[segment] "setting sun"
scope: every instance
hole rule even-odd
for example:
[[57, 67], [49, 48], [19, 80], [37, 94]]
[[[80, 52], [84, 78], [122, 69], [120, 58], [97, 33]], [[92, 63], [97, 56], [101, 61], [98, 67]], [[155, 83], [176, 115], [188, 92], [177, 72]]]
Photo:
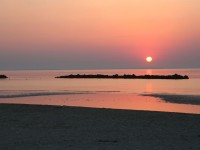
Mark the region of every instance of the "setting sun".
[[153, 58], [152, 60], [152, 57], [147, 57], [146, 60], [148, 62], [152, 62]]

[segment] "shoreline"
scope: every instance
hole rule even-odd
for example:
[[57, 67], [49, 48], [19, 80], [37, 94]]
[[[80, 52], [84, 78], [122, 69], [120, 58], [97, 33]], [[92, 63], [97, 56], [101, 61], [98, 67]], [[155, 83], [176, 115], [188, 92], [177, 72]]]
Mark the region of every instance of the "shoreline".
[[36, 97], [34, 93], [29, 94], [27, 93], [24, 95], [15, 97], [15, 95], [11, 96], [4, 96], [7, 98], [0, 98], [0, 104], [25, 104], [38, 105], [61, 106], [66, 106], [92, 108], [102, 108], [122, 110], [144, 110], [148, 111], [169, 112], [173, 112], [191, 114], [200, 114], [200, 104], [199, 106], [200, 99], [200, 95], [178, 95], [174, 94], [169, 95], [165, 94], [146, 94], [120, 93], [81, 93], [83, 92], [75, 93], [70, 92], [67, 94], [61, 93], [57, 94], [57, 93], [52, 94], [46, 93], [39, 93], [39, 96], [36, 92]]
[[68, 149], [140, 149], [144, 150], [149, 148], [156, 149], [200, 149], [200, 135], [199, 131], [200, 115], [194, 114], [185, 114], [165, 112], [140, 111], [136, 110], [124, 110], [108, 109], [88, 108], [74, 107], [30, 105], [20, 104], [0, 104], [0, 133], [1, 131], [0, 138], [1, 142], [0, 149], [11, 149], [15, 150], [22, 149]]

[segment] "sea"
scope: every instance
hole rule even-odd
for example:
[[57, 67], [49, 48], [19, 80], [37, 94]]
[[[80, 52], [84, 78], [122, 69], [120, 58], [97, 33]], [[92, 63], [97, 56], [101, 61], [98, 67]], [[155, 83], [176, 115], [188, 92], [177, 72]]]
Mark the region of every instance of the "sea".
[[[187, 113], [200, 114], [200, 105], [188, 102], [187, 104], [181, 102], [179, 95], [186, 96], [193, 96], [200, 97], [200, 69], [117, 69], [111, 70], [8, 70], [1, 70], [0, 74], [8, 75], [8, 79], [0, 79], [0, 103], [26, 104], [43, 105], [70, 106], [83, 107], [102, 108], [117, 109], [140, 110], [158, 111], [169, 112]], [[155, 75], [171, 75], [173, 74], [188, 75], [190, 79], [188, 80], [141, 79], [59, 79], [54, 77], [71, 74], [105, 74], [110, 75], [117, 74], [121, 75], [125, 74], [146, 75], [144, 74]], [[154, 94], [177, 95], [178, 102], [166, 101], [165, 99], [153, 96]], [[197, 97], [197, 101], [200, 101]]]

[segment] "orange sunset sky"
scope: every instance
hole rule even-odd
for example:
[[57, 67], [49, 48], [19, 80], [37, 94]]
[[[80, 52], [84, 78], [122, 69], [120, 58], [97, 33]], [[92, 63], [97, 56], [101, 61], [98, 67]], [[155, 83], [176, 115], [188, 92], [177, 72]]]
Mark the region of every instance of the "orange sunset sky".
[[[0, 69], [94, 69], [115, 69], [154, 68], [185, 68], [200, 67], [200, 0], [0, 0]], [[153, 62], [147, 63], [145, 60], [147, 56], [153, 56]]]

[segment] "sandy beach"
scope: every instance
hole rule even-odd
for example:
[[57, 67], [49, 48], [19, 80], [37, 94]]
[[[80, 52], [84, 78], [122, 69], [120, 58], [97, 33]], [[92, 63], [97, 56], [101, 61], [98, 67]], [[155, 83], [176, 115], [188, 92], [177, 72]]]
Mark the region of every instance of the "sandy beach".
[[86, 149], [98, 150], [135, 149], [143, 150], [150, 149], [160, 149], [164, 150], [175, 149], [191, 149], [196, 150], [200, 149], [200, 115], [190, 114], [167, 113], [163, 112], [136, 111], [104, 109], [85, 108], [73, 107], [49, 106], [1, 104], [0, 107], [0, 149], [5, 150], [46, 150], [65, 149], [69, 150]]

